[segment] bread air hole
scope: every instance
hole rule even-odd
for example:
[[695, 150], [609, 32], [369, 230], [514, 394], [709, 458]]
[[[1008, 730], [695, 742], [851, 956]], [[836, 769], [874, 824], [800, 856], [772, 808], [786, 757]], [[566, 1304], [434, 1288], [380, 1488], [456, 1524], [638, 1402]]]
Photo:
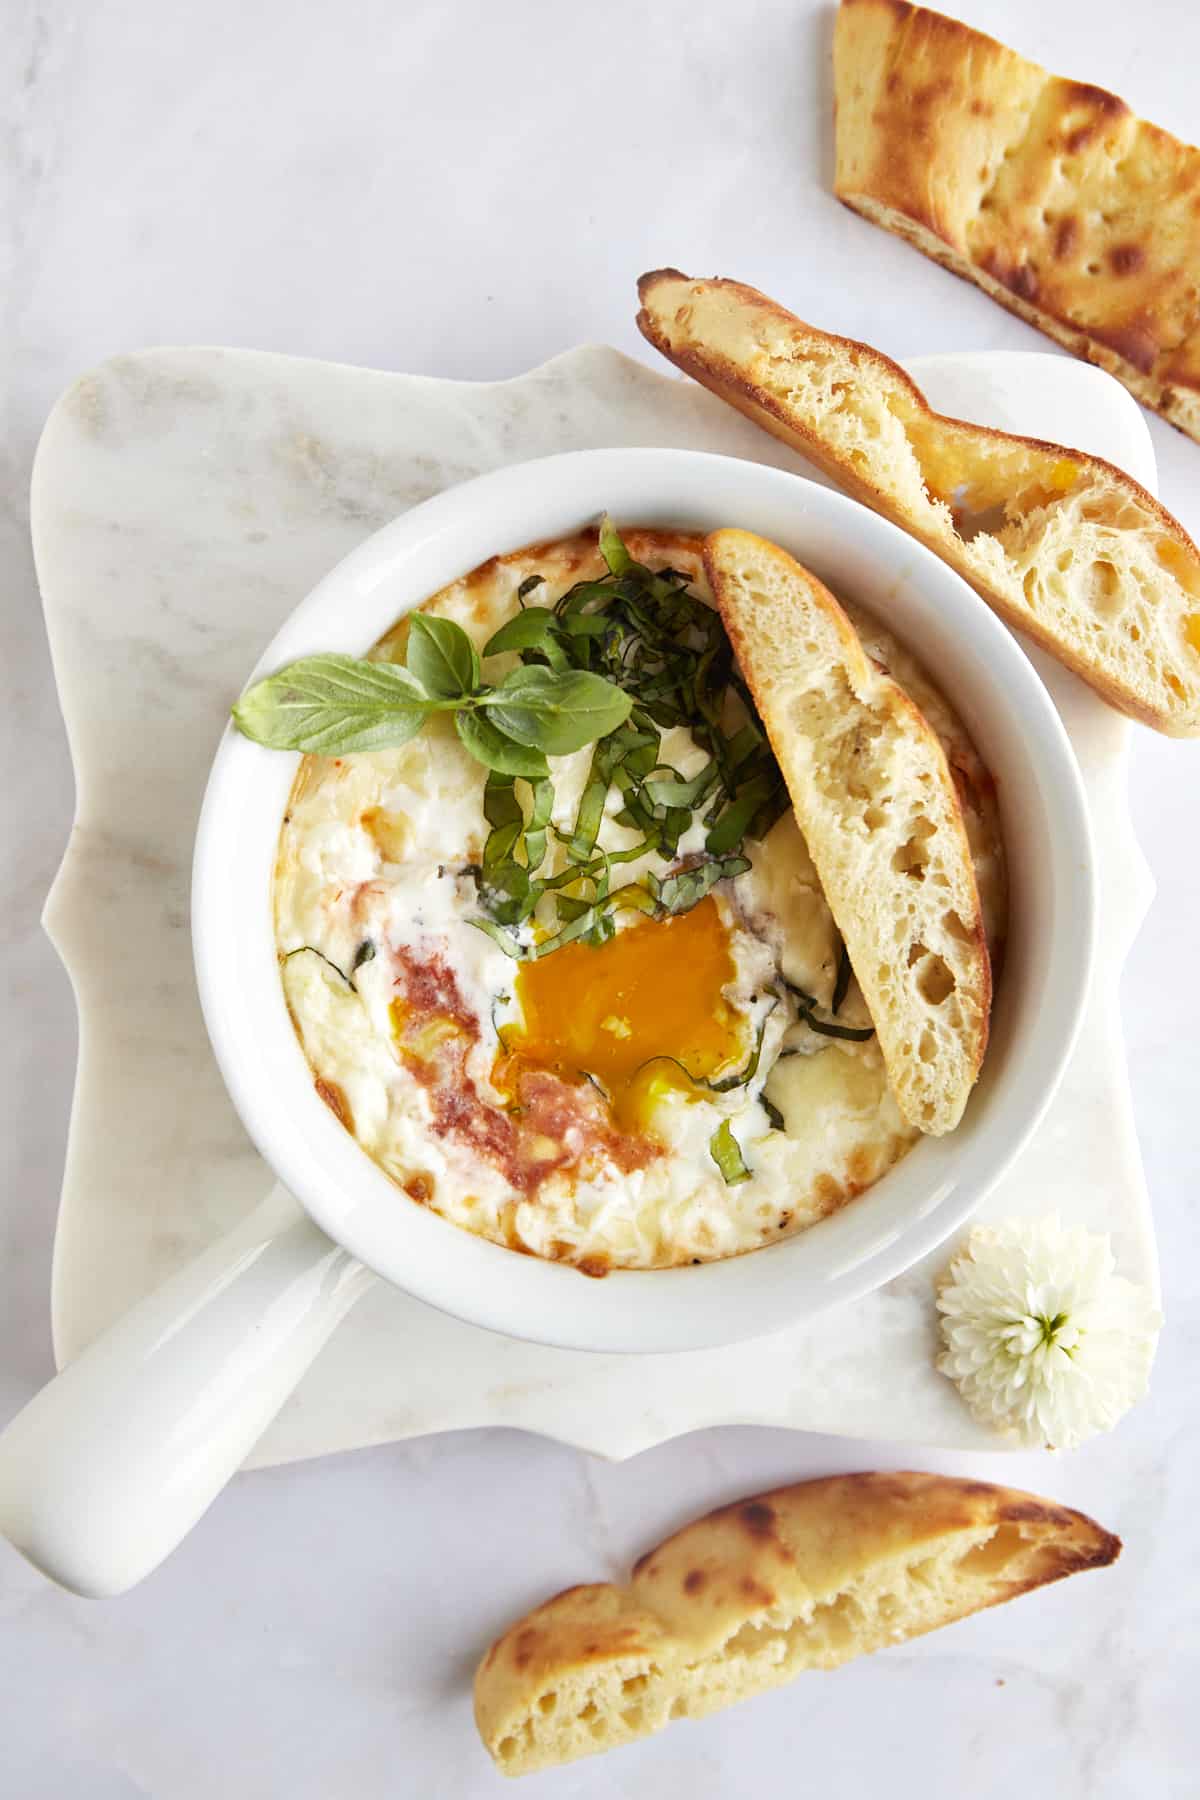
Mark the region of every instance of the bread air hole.
[[955, 530], [962, 541], [967, 542], [982, 534], [997, 536], [1005, 525], [1007, 516], [1005, 504], [1001, 502], [978, 511], [972, 511], [965, 501], [952, 504], [951, 510]]
[[930, 820], [918, 820], [914, 825], [908, 840], [893, 853], [892, 866], [896, 872], [907, 874], [918, 881], [923, 881], [928, 857], [927, 840], [935, 834], [936, 827]]
[[967, 1574], [984, 1576], [998, 1574], [1017, 1557], [1024, 1557], [1029, 1546], [1016, 1525], [1001, 1525], [987, 1541], [967, 1551], [959, 1561], [958, 1568]]
[[947, 933], [958, 941], [965, 944], [971, 944], [975, 942], [976, 933], [967, 925], [956, 911], [950, 910], [943, 915], [942, 923]]
[[768, 1625], [748, 1623], [738, 1629], [726, 1642], [723, 1648], [722, 1655], [752, 1655], [780, 1636], [776, 1629]]
[[1112, 618], [1121, 608], [1121, 584], [1117, 571], [1111, 562], [1099, 558], [1090, 566], [1087, 597], [1094, 611], [1104, 618]]
[[824, 1643], [828, 1647], [836, 1648], [848, 1646], [851, 1641], [856, 1620], [861, 1620], [864, 1611], [853, 1594], [842, 1594], [835, 1599], [817, 1606], [808, 1621], [797, 1621], [790, 1635]]
[[594, 1702], [589, 1701], [578, 1714], [578, 1722], [586, 1725], [594, 1737], [598, 1737], [603, 1735], [605, 1728], [605, 1722]]
[[921, 995], [930, 1005], [940, 1006], [956, 988], [956, 981], [952, 972], [941, 956], [932, 952], [927, 952], [918, 971], [917, 986]]
[[551, 1714], [556, 1708], [558, 1701], [558, 1693], [552, 1690], [541, 1695], [537, 1702], [538, 1711], [545, 1715]]

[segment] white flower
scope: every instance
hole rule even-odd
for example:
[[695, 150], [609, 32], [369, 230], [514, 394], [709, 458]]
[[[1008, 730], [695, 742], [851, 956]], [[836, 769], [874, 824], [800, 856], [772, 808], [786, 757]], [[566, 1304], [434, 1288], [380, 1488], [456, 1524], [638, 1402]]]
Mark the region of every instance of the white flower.
[[1146, 1390], [1161, 1318], [1143, 1288], [1115, 1274], [1110, 1239], [1062, 1223], [1055, 1217], [975, 1229], [941, 1279], [937, 1301], [945, 1346], [936, 1367], [956, 1382], [970, 1410], [982, 1423], [1017, 1437], [1024, 1445], [1070, 1449], [1096, 1433], [1109, 1430]]

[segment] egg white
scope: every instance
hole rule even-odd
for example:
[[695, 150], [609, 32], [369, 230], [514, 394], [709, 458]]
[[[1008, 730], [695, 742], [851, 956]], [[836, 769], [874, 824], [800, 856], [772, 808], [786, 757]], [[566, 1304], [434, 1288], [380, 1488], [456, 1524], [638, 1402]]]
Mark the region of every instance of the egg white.
[[[276, 886], [276, 932], [286, 997], [307, 1057], [325, 1091], [336, 1090], [359, 1143], [387, 1172], [450, 1220], [503, 1244], [590, 1267], [650, 1268], [739, 1254], [807, 1226], [880, 1177], [914, 1140], [892, 1099], [875, 1042], [843, 1042], [812, 1033], [777, 980], [780, 973], [829, 1008], [840, 942], [809, 856], [790, 812], [762, 842], [747, 845], [751, 870], [716, 890], [735, 972], [725, 994], [744, 1020], [747, 1043], [762, 1029], [762, 1051], [755, 1079], [728, 1094], [697, 1097], [668, 1088], [655, 1103], [650, 1127], [663, 1152], [630, 1173], [592, 1157], [582, 1171], [558, 1170], [528, 1196], [471, 1146], [433, 1130], [430, 1095], [397, 1054], [390, 1013], [398, 952], [445, 961], [480, 1028], [466, 1067], [480, 1095], [502, 1101], [490, 1085], [501, 1030], [518, 1019], [512, 959], [470, 920], [478, 914], [476, 887], [463, 865], [479, 858], [489, 828], [482, 811], [483, 773], [442, 718], [402, 748], [335, 760], [305, 759], [282, 830]], [[505, 559], [439, 595], [429, 607], [464, 624], [480, 647], [514, 607], [516, 585], [531, 568], [554, 573], [554, 554], [545, 550]], [[590, 749], [552, 761], [556, 825], [570, 828], [590, 763]], [[741, 1149], [750, 1179], [727, 1186], [708, 1151], [713, 1132], [727, 1118]], [[663, 758], [687, 777], [707, 759], [689, 732], [664, 733]], [[613, 794], [598, 839], [605, 850], [625, 849], [638, 838], [613, 817], [621, 803]], [[854, 984], [839, 1016], [853, 1024], [869, 1022]], [[667, 866], [652, 854], [621, 869], [626, 881]], [[559, 591], [575, 580], [583, 546], [561, 569]], [[699, 822], [680, 843], [680, 854], [704, 846]], [[345, 979], [365, 939], [376, 953]], [[772, 1129], [763, 1093], [784, 1117], [784, 1130]]]

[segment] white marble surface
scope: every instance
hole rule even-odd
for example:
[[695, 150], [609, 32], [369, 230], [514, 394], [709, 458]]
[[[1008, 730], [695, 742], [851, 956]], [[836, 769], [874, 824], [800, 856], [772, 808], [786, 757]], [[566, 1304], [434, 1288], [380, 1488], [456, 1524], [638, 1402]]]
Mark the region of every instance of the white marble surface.
[[[0, 862], [7, 1018], [0, 1253], [0, 1411], [5, 1417], [50, 1370], [47, 1288], [74, 1040], [72, 998], [36, 920], [71, 818], [71, 781], [28, 557], [25, 503], [31, 446], [54, 397], [75, 374], [113, 352], [159, 341], [237, 343], [428, 373], [483, 377], [514, 373], [588, 337], [632, 349], [630, 278], [658, 262], [746, 275], [821, 321], [903, 352], [1043, 345], [977, 295], [838, 209], [826, 194], [828, 9], [789, 3], [685, 7], [409, 6], [151, 8], [145, 1], [13, 6], [0, 47], [5, 110], [3, 532], [6, 768]], [[660, 1531], [714, 1500], [804, 1472], [898, 1461], [894, 1448], [738, 1428], [699, 1434], [614, 1467], [512, 1432], [464, 1434], [243, 1477], [174, 1561], [137, 1595], [102, 1608], [55, 1593], [0, 1545], [0, 1792], [31, 1800], [169, 1800], [488, 1795], [500, 1789], [471, 1738], [466, 1682], [472, 1657], [497, 1624], [556, 1585], [616, 1570]], [[1195, 1128], [1195, 749], [1138, 735], [1133, 756], [1134, 815], [1160, 889], [1122, 987], [1134, 1087], [1162, 1255], [1168, 1323], [1151, 1397], [1116, 1435], [1063, 1460], [925, 1456], [925, 1463], [1024, 1480], [1092, 1510], [1128, 1541], [1121, 1564], [901, 1651], [534, 1785], [530, 1792], [731, 1795], [803, 1779], [833, 1793], [1007, 1794], [1023, 1780], [1073, 1800], [1195, 1792], [1197, 1631], [1187, 1571], [1194, 1566], [1197, 1132]], [[972, 16], [1054, 66], [1117, 87], [1168, 127], [1194, 135], [1193, 84], [1200, 23], [1190, 0], [1147, 3], [1136, 35], [1116, 0], [975, 0]], [[1200, 450], [1153, 422], [1164, 499], [1198, 532]]]
[[[57, 1358], [68, 1361], [100, 1330], [242, 1217], [272, 1182], [239, 1125], [216, 1070], [193, 993], [184, 884], [207, 763], [229, 698], [298, 597], [374, 528], [420, 497], [487, 468], [564, 449], [644, 443], [718, 451], [812, 474], [799, 458], [700, 388], [600, 345], [565, 352], [534, 372], [498, 383], [461, 383], [243, 351], [163, 349], [112, 358], [80, 377], [55, 408], [38, 446], [30, 526], [59, 694], [79, 789], [74, 831], [45, 914], [78, 996], [81, 1048], [54, 1257], [52, 1313]], [[256, 1466], [470, 1425], [509, 1424], [620, 1457], [705, 1425], [756, 1422], [953, 1448], [996, 1448], [933, 1365], [934, 1275], [950, 1254], [946, 1245], [852, 1307], [719, 1352], [646, 1358], [548, 1350], [465, 1325], [382, 1285], [354, 1310], [252, 1453]], [[1100, 892], [1095, 973], [1080, 1039], [1045, 1120], [975, 1216], [982, 1221], [1048, 1213], [1111, 1234], [1122, 1274], [1154, 1291], [1158, 1280], [1152, 1223], [1135, 1138], [1114, 987], [1152, 892], [1125, 798], [1132, 727], [1053, 661], [1031, 650], [1073, 740], [1087, 792]], [[933, 404], [951, 413], [1068, 442], [1114, 461], [1154, 488], [1154, 452], [1140, 409], [1118, 384], [1088, 365], [1044, 353], [963, 352], [909, 363]], [[160, 721], [156, 757], [144, 756], [146, 719]]]

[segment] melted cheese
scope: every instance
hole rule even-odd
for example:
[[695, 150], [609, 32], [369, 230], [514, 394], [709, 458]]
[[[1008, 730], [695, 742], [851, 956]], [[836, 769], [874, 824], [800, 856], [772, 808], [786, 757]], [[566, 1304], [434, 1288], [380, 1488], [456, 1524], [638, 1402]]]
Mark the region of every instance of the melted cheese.
[[[804, 1024], [779, 975], [829, 1007], [840, 943], [804, 843], [789, 813], [747, 850], [752, 868], [686, 914], [657, 924], [627, 912], [609, 945], [570, 947], [519, 965], [471, 922], [479, 907], [470, 872], [487, 836], [481, 771], [442, 718], [402, 749], [302, 764], [280, 840], [275, 922], [286, 995], [319, 1091], [369, 1154], [411, 1194], [459, 1225], [514, 1247], [588, 1267], [656, 1267], [741, 1253], [815, 1221], [880, 1176], [913, 1141], [892, 1100], [874, 1043], [830, 1042]], [[573, 540], [489, 565], [428, 604], [465, 627], [479, 647], [514, 609], [517, 583], [534, 568], [549, 578], [541, 604], [599, 567], [594, 545]], [[551, 761], [557, 825], [569, 830], [590, 765], [590, 749]], [[727, 1187], [710, 1155], [710, 1138], [728, 1120], [750, 1177]], [[635, 555], [687, 569], [703, 593], [697, 554], [678, 538], [661, 550], [644, 537]], [[664, 733], [662, 757], [686, 777], [706, 758], [685, 730]], [[597, 841], [611, 853], [639, 840], [614, 817], [622, 802], [613, 794]], [[761, 1048], [754, 1079], [721, 1093], [695, 1083], [743, 1069], [756, 1043]], [[854, 983], [838, 1016], [855, 1025], [867, 1019]], [[622, 881], [667, 868], [651, 855], [622, 867]], [[438, 1057], [453, 1057], [454, 1094], [437, 1085]], [[680, 854], [703, 848], [702, 823], [680, 843]], [[389, 634], [376, 654], [397, 654], [402, 634]], [[551, 1095], [521, 1086], [541, 1073]], [[763, 1094], [785, 1119], [775, 1130]], [[612, 1096], [609, 1110], [584, 1073]]]

